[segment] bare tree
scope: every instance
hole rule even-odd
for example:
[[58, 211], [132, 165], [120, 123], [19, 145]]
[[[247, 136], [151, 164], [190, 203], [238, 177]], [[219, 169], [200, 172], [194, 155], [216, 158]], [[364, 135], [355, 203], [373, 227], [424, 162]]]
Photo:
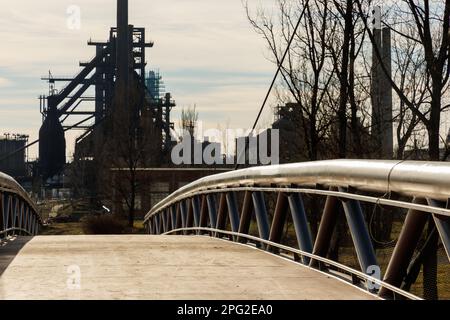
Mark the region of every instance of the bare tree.
[[246, 7], [248, 19], [256, 31], [266, 40], [271, 56], [270, 60], [279, 66], [283, 52], [289, 42], [298, 20], [302, 16], [300, 30], [295, 36], [285, 62], [281, 69], [282, 79], [279, 90], [285, 90], [290, 101], [294, 101], [300, 110], [300, 121], [299, 125], [303, 131], [304, 140], [307, 147], [307, 157], [310, 161], [319, 159], [319, 149], [328, 134], [332, 121], [329, 110], [329, 97], [326, 92], [333, 78], [333, 71], [330, 67], [331, 59], [326, 46], [332, 39], [333, 35], [331, 31], [335, 29], [335, 25], [329, 15], [327, 2], [302, 0], [294, 2], [283, 0], [278, 0], [279, 16], [277, 20], [262, 9], [253, 17], [247, 4]]
[[[425, 71], [431, 78], [426, 88], [430, 95], [430, 101], [423, 103], [427, 106], [423, 109], [404, 93], [397, 82], [391, 77], [385, 65], [381, 62], [381, 67], [385, 75], [389, 77], [390, 82], [397, 95], [426, 128], [428, 135], [428, 152], [430, 160], [440, 160], [440, 147], [441, 139], [440, 134], [442, 113], [450, 106], [441, 104], [444, 92], [448, 91], [448, 85], [450, 73], [449, 54], [450, 42], [449, 38], [450, 0], [446, 0], [442, 2], [432, 2], [428, 0], [418, 3], [412, 0], [403, 0], [392, 4], [391, 10], [393, 14], [400, 15], [403, 22], [399, 24], [390, 25], [389, 20], [385, 23], [395, 34], [411, 40], [418, 44], [423, 55], [425, 64]], [[376, 43], [368, 22], [369, 13], [360, 0], [356, 0], [359, 12], [365, 24], [371, 42]], [[380, 62], [382, 60], [381, 54], [375, 45], [374, 53]], [[413, 29], [415, 34], [411, 35], [403, 32], [405, 27]]]

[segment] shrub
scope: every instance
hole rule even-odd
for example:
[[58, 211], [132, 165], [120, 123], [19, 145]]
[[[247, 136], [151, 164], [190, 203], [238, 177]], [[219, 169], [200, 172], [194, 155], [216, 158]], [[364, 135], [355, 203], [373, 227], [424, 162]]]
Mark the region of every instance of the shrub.
[[112, 215], [100, 215], [98, 216], [91, 216], [86, 218], [83, 222], [83, 230], [85, 234], [94, 235], [107, 235], [122, 234], [126, 233], [127, 225], [126, 221], [123, 220], [116, 216]]

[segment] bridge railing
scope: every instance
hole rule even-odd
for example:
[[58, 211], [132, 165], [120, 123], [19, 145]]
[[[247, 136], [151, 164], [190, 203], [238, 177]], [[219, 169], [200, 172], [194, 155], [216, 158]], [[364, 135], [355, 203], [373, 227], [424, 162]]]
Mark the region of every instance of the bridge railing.
[[37, 235], [43, 222], [34, 203], [26, 192], [12, 177], [0, 172], [0, 238], [4, 238], [11, 235]]
[[[275, 253], [289, 256], [308, 267], [331, 273], [384, 298], [418, 298], [412, 291], [424, 260], [441, 250], [443, 258], [439, 260], [448, 274], [437, 279], [448, 278], [450, 243], [450, 164], [433, 162], [359, 160], [333, 160], [245, 169], [206, 177], [183, 187], [159, 203], [146, 215], [145, 224], [148, 234], [187, 234], [208, 235], [247, 244], [255, 244], [260, 248]], [[374, 237], [373, 223], [376, 219], [378, 233], [388, 233], [388, 239], [382, 243]], [[351, 264], [349, 250], [354, 252], [356, 263]], [[440, 288], [438, 284], [431, 282], [430, 287]], [[436, 246], [432, 246], [432, 239], [436, 240]], [[424, 298], [437, 298], [430, 294]], [[387, 243], [392, 247], [386, 252]]]

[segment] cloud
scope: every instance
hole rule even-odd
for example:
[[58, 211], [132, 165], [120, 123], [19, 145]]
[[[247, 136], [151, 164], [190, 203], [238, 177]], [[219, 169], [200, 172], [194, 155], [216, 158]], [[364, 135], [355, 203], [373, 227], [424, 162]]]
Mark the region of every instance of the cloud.
[[13, 83], [8, 79], [1, 77], [0, 78], [0, 87], [10, 87]]

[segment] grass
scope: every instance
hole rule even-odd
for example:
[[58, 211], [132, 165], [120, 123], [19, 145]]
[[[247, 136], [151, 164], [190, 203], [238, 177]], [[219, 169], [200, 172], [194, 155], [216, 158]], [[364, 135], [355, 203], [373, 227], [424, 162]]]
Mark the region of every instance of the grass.
[[82, 235], [84, 234], [82, 226], [82, 223], [78, 222], [72, 222], [70, 223], [55, 223], [41, 229], [40, 235], [48, 236], [49, 235]]

